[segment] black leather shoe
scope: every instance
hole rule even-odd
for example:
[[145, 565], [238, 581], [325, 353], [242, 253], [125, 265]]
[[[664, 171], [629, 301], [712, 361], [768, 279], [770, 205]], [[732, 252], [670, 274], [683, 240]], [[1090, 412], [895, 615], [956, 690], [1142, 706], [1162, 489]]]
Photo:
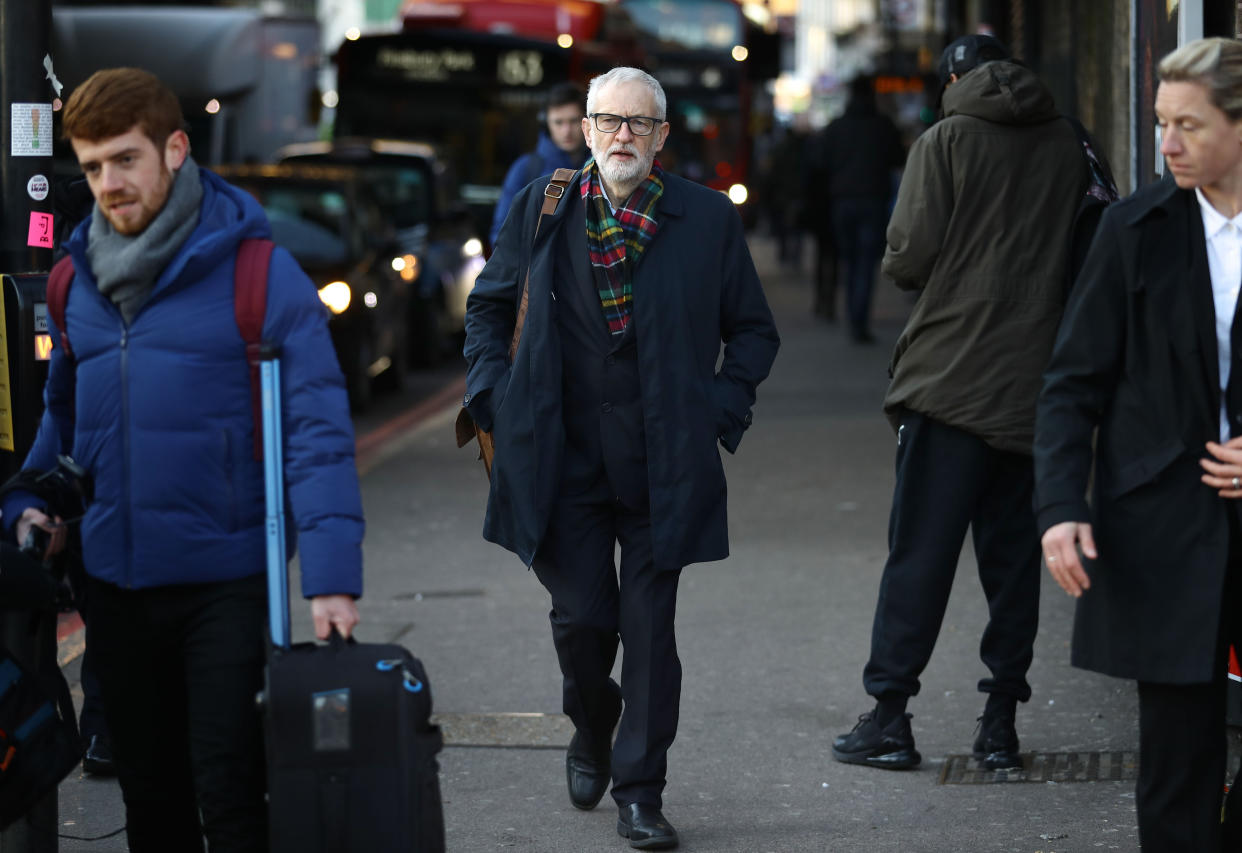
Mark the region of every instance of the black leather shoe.
[[611, 776], [610, 762], [611, 746], [608, 740], [594, 745], [587, 734], [580, 730], [575, 732], [568, 749], [566, 761], [567, 782], [570, 800], [574, 807], [584, 810], [591, 810], [597, 805], [607, 791]]
[[911, 714], [905, 713], [895, 718], [882, 728], [876, 721], [874, 710], [861, 715], [853, 730], [835, 738], [832, 747], [832, 755], [838, 761], [888, 769], [907, 769], [915, 767], [921, 762], [921, 756], [915, 747], [910, 724]]
[[1002, 770], [1021, 770], [1024, 766], [1020, 753], [1020, 747], [1013, 715], [1004, 713], [993, 715], [986, 714], [979, 718], [979, 733], [973, 745], [973, 756], [984, 769], [995, 771]]
[[108, 777], [117, 775], [109, 739], [105, 736], [99, 735], [92, 735], [89, 739], [89, 743], [83, 758], [82, 765], [84, 772], [90, 775]]
[[672, 849], [678, 845], [679, 839], [676, 831], [664, 817], [659, 808], [653, 805], [640, 803], [619, 806], [618, 833], [628, 839], [632, 848], [641, 849]]

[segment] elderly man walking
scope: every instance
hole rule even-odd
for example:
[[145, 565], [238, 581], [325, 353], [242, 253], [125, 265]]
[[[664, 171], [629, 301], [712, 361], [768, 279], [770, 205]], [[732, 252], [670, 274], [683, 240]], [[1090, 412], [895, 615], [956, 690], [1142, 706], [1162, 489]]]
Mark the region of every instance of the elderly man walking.
[[[661, 813], [668, 750], [676, 735], [681, 678], [674, 631], [677, 586], [684, 565], [727, 557], [725, 479], [717, 444], [733, 453], [749, 425], [757, 386], [767, 375], [779, 346], [778, 336], [744, 239], [741, 220], [726, 196], [666, 173], [655, 159], [670, 131], [660, 83], [639, 69], [617, 68], [591, 81], [582, 129], [594, 158], [572, 178], [557, 209], [539, 225], [545, 195], [559, 190], [540, 180], [521, 192], [469, 300], [465, 352], [469, 365], [465, 406], [481, 427], [493, 429], [496, 450], [483, 536], [512, 551], [531, 567], [551, 595], [553, 638], [563, 675], [564, 709], [577, 727], [566, 758], [570, 802], [580, 809], [593, 809], [609, 787], [619, 810], [618, 831], [637, 849], [676, 847], [678, 835]], [[521, 302], [528, 302], [519, 348], [511, 362], [508, 353]], [[625, 646], [620, 686], [610, 678], [619, 642]]]

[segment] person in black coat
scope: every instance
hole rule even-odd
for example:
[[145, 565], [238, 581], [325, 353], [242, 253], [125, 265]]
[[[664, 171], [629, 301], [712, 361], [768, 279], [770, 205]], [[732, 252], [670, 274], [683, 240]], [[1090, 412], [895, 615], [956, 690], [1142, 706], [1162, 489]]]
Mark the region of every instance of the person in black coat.
[[[827, 126], [815, 146], [815, 157], [828, 177], [828, 186], [810, 188], [825, 192], [830, 200], [831, 224], [836, 253], [844, 263], [847, 306], [851, 338], [856, 343], [874, 342], [870, 326], [871, 302], [877, 268], [885, 250], [885, 228], [888, 221], [894, 171], [904, 163], [905, 152], [898, 129], [890, 118], [877, 110], [873, 77], [861, 76], [851, 81], [849, 101], [845, 113]], [[824, 305], [827, 316], [833, 316], [836, 308]]]
[[[520, 193], [467, 303], [467, 393], [463, 404], [480, 427], [492, 430], [496, 450], [483, 536], [520, 556], [551, 594], [553, 638], [563, 674], [564, 709], [577, 728], [567, 754], [567, 778], [571, 803], [580, 810], [594, 808], [609, 786], [619, 809], [618, 831], [636, 848], [675, 847], [678, 835], [661, 814], [667, 751], [676, 734], [681, 676], [673, 628], [679, 572], [686, 564], [727, 557], [726, 490], [718, 444], [733, 453], [750, 421], [758, 384], [767, 376], [780, 342], [745, 241], [740, 217], [725, 195], [666, 173], [654, 159], [669, 133], [664, 92], [654, 78], [634, 68], [617, 68], [591, 81], [582, 129], [595, 158], [571, 179], [558, 208], [539, 225], [547, 180], [538, 181]], [[526, 279], [529, 299], [520, 342], [511, 363], [508, 352]], [[610, 678], [620, 641], [625, 648], [620, 686]]]
[[1226, 764], [1225, 705], [1228, 644], [1242, 638], [1242, 326], [1237, 313], [1242, 257], [1242, 42], [1206, 38], [1186, 45], [1161, 60], [1155, 111], [1164, 136], [1161, 149], [1173, 178], [1148, 186], [1107, 209], [1068, 303], [1038, 404], [1035, 445], [1036, 501], [1045, 562], [1058, 585], [1078, 600], [1073, 635], [1073, 665], [1138, 682], [1140, 767], [1136, 801], [1141, 845], [1145, 852], [1237, 850], [1236, 841], [1222, 845], [1220, 811]]

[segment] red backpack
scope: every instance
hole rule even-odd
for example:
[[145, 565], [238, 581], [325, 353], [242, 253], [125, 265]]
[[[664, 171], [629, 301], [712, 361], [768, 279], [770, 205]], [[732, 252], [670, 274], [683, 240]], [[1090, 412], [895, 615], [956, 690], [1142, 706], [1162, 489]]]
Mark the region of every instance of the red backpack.
[[[262, 460], [262, 414], [260, 388], [259, 358], [266, 304], [269, 264], [274, 244], [267, 239], [243, 239], [239, 245], [235, 266], [234, 287], [235, 319], [245, 345], [250, 372], [252, 408], [255, 425], [255, 458]], [[69, 342], [65, 318], [69, 288], [75, 273], [72, 258], [67, 255], [55, 264], [49, 276], [46, 291], [48, 311], [60, 332], [60, 343], [65, 356], [72, 361], [75, 357]]]

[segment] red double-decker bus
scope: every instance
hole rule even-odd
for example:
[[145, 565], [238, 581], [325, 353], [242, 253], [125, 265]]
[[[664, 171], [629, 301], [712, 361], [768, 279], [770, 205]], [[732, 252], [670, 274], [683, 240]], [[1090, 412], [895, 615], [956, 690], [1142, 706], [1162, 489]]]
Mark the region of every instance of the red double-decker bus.
[[343, 43], [337, 55], [338, 94], [335, 135], [413, 139], [432, 143], [455, 168], [468, 202], [484, 209], [495, 203], [507, 166], [533, 146], [538, 133], [537, 109], [549, 87], [568, 80], [579, 83], [618, 64], [644, 67], [660, 81], [668, 98], [668, 119], [674, 127], [660, 159], [669, 170], [728, 193], [739, 206], [747, 201], [751, 151], [749, 133], [755, 78], [749, 56], [754, 35], [737, 0], [459, 0], [444, 2], [421, 1], [404, 4], [400, 32], [368, 35]]

